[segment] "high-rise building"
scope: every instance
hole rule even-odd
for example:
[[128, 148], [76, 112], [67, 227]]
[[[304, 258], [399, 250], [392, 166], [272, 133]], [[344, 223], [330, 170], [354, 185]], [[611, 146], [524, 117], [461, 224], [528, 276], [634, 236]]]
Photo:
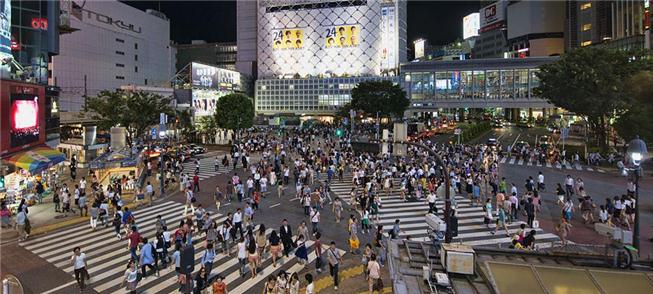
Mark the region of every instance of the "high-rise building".
[[76, 30], [69, 34], [62, 35], [60, 53], [54, 60], [52, 69], [56, 85], [61, 88], [61, 108], [65, 111], [80, 111], [84, 106], [84, 95], [93, 96], [103, 90], [115, 90], [125, 85], [168, 86], [171, 78], [175, 72], [174, 50], [170, 42], [170, 22], [164, 14], [154, 10], [142, 11], [118, 1], [84, 1], [79, 3], [72, 1], [71, 5], [61, 10], [69, 22], [69, 27]]
[[250, 45], [254, 43], [251, 39], [251, 24], [243, 18], [251, 13], [242, 10], [256, 9], [257, 38], [256, 63], [258, 78], [255, 88], [255, 102], [257, 114], [291, 113], [297, 115], [331, 115], [342, 105], [350, 100], [350, 90], [360, 81], [378, 79], [396, 79], [400, 62], [406, 62], [406, 2], [386, 0], [309, 0], [300, 2], [287, 0], [259, 0], [255, 5], [238, 3], [238, 55], [238, 64], [246, 64], [248, 52], [241, 52], [241, 40]]
[[565, 6], [564, 2], [558, 1], [511, 1], [507, 8], [507, 27], [508, 49], [504, 57], [515, 58], [521, 58], [535, 56], [546, 56], [559, 55], [564, 53], [564, 28], [565, 16], [564, 12]]
[[[501, 0], [482, 7], [479, 12], [480, 24], [477, 37], [472, 52], [473, 58], [502, 58], [507, 50], [507, 9], [508, 1]], [[482, 5], [488, 1], [481, 1]]]
[[645, 35], [648, 17], [648, 0], [622, 0], [600, 1], [591, 0], [583, 1], [570, 1], [565, 4], [566, 13], [565, 30], [566, 45], [567, 49], [599, 44], [605, 46], [624, 49], [633, 48], [643, 48], [645, 44]]
[[236, 64], [237, 48], [236, 43], [231, 42], [227, 43], [208, 43], [202, 40], [192, 40], [190, 44], [177, 44], [173, 46], [176, 48], [176, 71], [179, 71], [193, 62], [197, 62], [230, 70], [236, 70]]
[[257, 40], [258, 20], [257, 16], [258, 12], [257, 8], [258, 4], [258, 1], [237, 1], [236, 5], [237, 21], [237, 45], [238, 49], [237, 53], [236, 70], [239, 72], [256, 79], [257, 69]]

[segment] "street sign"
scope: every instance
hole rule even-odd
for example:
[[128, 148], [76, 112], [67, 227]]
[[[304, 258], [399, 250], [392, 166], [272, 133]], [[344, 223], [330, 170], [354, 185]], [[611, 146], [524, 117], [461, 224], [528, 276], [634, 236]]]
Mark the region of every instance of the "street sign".
[[157, 137], [157, 129], [153, 127], [151, 130], [151, 135], [152, 139], [156, 139]]
[[568, 138], [569, 134], [569, 128], [567, 127], [563, 128], [561, 128], [561, 138], [565, 139]]
[[456, 135], [460, 135], [462, 132], [462, 130], [458, 128], [457, 127], [454, 131], [455, 136]]

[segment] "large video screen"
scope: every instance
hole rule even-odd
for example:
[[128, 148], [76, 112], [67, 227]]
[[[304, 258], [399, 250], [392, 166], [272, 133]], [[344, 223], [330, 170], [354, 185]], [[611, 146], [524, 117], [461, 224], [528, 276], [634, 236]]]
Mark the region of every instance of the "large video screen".
[[11, 0], [0, 0], [0, 60], [12, 56], [11, 49]]
[[211, 89], [192, 89], [192, 105], [193, 111], [195, 116], [203, 116], [212, 115], [215, 113], [217, 102], [220, 97], [232, 93], [228, 91], [223, 91]]
[[38, 141], [40, 133], [39, 116], [39, 96], [32, 94], [17, 94], [15, 93], [10, 96], [11, 101], [10, 118], [10, 144], [12, 148], [32, 143]]
[[220, 68], [203, 64], [193, 62], [191, 65], [191, 73], [192, 85], [195, 87], [208, 88], [226, 91], [233, 91], [240, 90], [240, 73], [233, 71]]

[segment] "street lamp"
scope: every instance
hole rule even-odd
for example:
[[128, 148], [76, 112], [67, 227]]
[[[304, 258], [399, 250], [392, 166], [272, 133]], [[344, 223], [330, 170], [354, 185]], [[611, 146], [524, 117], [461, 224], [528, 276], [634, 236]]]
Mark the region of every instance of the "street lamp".
[[639, 180], [642, 171], [641, 166], [641, 162], [644, 157], [648, 152], [647, 151], [646, 143], [637, 136], [636, 138], [630, 141], [628, 145], [627, 154], [632, 161], [633, 169], [635, 179], [634, 183], [635, 187], [635, 222], [633, 236], [633, 244], [638, 251], [640, 250], [639, 243], [640, 238], [639, 233], [639, 207], [640, 203], [639, 198]]

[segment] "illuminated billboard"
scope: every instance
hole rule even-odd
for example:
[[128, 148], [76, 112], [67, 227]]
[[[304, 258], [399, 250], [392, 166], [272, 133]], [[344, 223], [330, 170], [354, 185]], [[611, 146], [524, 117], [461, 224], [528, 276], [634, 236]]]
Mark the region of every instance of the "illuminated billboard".
[[30, 144], [39, 140], [40, 132], [39, 116], [40, 112], [39, 101], [39, 97], [35, 94], [31, 94], [11, 93], [10, 125], [10, 136], [11, 148]]
[[479, 21], [480, 31], [478, 32], [483, 32], [495, 29], [501, 27], [505, 23], [505, 19], [508, 1], [499, 1], [484, 7], [479, 11]]
[[478, 31], [480, 28], [480, 14], [478, 13], [473, 13], [468, 15], [463, 18], [463, 39], [467, 39], [471, 37], [478, 36]]
[[347, 25], [343, 26], [335, 26], [326, 28], [324, 38], [326, 42], [325, 45], [328, 48], [354, 47], [359, 45], [359, 29], [358, 25]]
[[212, 89], [192, 89], [192, 106], [193, 112], [195, 116], [201, 116], [214, 115], [216, 108], [217, 102], [221, 97], [234, 92]]
[[233, 91], [240, 90], [240, 73], [238, 72], [194, 62], [191, 65], [191, 78], [193, 87], [209, 88], [227, 91]]
[[397, 33], [395, 13], [396, 11], [394, 6], [386, 6], [381, 8], [381, 35], [382, 39], [381, 60], [381, 70], [387, 70], [397, 68]]
[[340, 76], [347, 75], [379, 75], [387, 69], [396, 69], [400, 61], [399, 46], [401, 27], [406, 23], [399, 18], [398, 2], [375, 0], [342, 1], [338, 0], [258, 0], [257, 66], [259, 78]]
[[283, 29], [281, 30], [276, 30], [272, 32], [274, 37], [274, 42], [272, 45], [274, 49], [300, 49], [304, 47], [304, 34], [302, 29]]
[[11, 46], [11, 0], [0, 0], [0, 60], [3, 59], [12, 57]]
[[425, 39], [419, 39], [414, 42], [414, 46], [415, 58], [420, 58], [424, 56]]

